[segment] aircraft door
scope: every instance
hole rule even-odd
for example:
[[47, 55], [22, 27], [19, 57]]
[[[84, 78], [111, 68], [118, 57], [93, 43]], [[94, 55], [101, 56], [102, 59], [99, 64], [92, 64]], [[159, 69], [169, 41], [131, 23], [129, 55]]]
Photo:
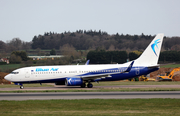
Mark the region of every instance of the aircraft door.
[[138, 75], [140, 74], [140, 70], [139, 67], [137, 67], [135, 72], [137, 76]]
[[25, 78], [30, 78], [30, 70], [26, 69], [25, 70]]

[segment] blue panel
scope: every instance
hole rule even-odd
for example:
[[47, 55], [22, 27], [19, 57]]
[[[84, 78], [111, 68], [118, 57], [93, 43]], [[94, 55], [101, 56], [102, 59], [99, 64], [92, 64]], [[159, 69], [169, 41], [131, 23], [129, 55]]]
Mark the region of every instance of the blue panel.
[[83, 84], [83, 82], [82, 78], [66, 78], [67, 84], [67, 86], [79, 86]]
[[20, 83], [13, 83], [16, 85], [21, 85], [22, 86], [24, 84]]

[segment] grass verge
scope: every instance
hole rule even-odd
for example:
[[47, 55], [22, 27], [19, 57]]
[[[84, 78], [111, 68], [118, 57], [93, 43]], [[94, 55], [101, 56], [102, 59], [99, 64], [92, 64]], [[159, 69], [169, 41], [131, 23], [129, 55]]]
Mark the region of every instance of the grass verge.
[[13, 115], [24, 116], [24, 115], [29, 116], [50, 116], [54, 115], [69, 116], [73, 115], [74, 116], [82, 116], [87, 115], [85, 116], [93, 115], [100, 116], [104, 115], [108, 116], [113, 115], [130, 116], [128, 115], [135, 116], [153, 116], [151, 115], [160, 116], [179, 116], [180, 114], [179, 110], [180, 106], [180, 99], [90, 99], [88, 100], [38, 100], [16, 101], [1, 101], [0, 104], [0, 115], [5, 116]]
[[169, 65], [164, 65], [160, 67], [162, 68], [173, 68], [180, 67], [180, 64], [167, 64]]
[[[41, 86], [38, 82], [38, 84], [23, 84], [25, 88], [26, 87], [54, 87], [54, 85], [46, 84], [42, 84]], [[0, 85], [0, 88], [19, 88], [19, 86], [18, 85], [10, 84], [3, 84], [5, 85]]]
[[22, 93], [37, 92], [126, 92], [141, 91], [180, 91], [180, 88], [97, 88], [92, 90], [80, 89], [75, 89], [59, 90], [22, 90], [6, 91], [0, 91], [0, 93]]
[[0, 68], [3, 73], [5, 70], [13, 69], [16, 69], [22, 67], [21, 64], [8, 64], [4, 65], [0, 65]]

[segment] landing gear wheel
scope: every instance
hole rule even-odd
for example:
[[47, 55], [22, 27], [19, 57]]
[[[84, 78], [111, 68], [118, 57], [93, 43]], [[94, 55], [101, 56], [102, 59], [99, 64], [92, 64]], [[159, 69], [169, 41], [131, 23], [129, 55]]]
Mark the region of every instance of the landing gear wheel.
[[92, 88], [93, 86], [94, 85], [90, 83], [88, 84], [87, 85], [88, 88]]
[[86, 84], [84, 82], [81, 86], [81, 88], [85, 88], [86, 86]]
[[21, 86], [20, 85], [20, 89], [23, 89], [25, 87]]

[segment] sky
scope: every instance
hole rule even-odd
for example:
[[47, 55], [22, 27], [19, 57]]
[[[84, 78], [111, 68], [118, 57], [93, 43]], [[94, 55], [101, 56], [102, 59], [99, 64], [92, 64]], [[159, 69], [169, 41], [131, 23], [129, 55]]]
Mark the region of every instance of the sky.
[[114, 34], [118, 33], [121, 34], [140, 35], [143, 33], [146, 35], [155, 35], [158, 33], [163, 33], [169, 37], [176, 36], [180, 36], [180, 0], [0, 0], [0, 40], [6, 42], [14, 38], [18, 38], [24, 41], [28, 42], [32, 41], [34, 36], [42, 35], [46, 32], [52, 32], [61, 33], [67, 31], [74, 32], [79, 29], [84, 30], [94, 30], [99, 31], [99, 30], [107, 32], [109, 34]]

